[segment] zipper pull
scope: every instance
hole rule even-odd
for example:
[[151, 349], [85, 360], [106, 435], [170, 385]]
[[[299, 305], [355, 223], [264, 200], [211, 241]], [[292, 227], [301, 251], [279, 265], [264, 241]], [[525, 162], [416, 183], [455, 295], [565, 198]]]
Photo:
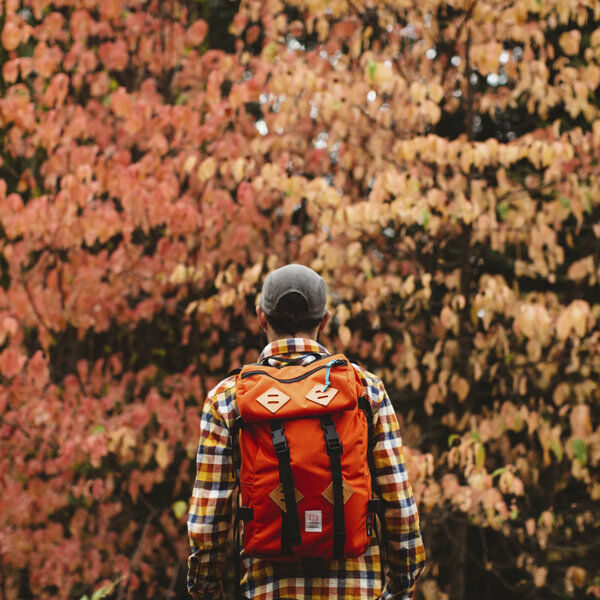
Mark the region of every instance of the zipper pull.
[[322, 391], [324, 392], [327, 391], [327, 390], [330, 385], [330, 371], [332, 366], [343, 364], [343, 361], [342, 361], [338, 359], [334, 359], [330, 361], [329, 361], [326, 366], [326, 371], [325, 386]]

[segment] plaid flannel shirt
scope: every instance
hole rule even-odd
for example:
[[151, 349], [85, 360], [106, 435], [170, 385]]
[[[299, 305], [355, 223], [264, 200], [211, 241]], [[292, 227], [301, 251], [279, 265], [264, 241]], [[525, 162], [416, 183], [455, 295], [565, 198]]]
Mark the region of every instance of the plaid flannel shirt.
[[[363, 557], [331, 560], [328, 564], [326, 576], [310, 577], [295, 563], [278, 563], [241, 554], [242, 595], [253, 600], [372, 600], [379, 597], [383, 600], [398, 600], [412, 597], [415, 583], [425, 567], [425, 552], [420, 532], [417, 508], [408, 478], [396, 416], [381, 379], [353, 364], [359, 374], [372, 409], [375, 434], [374, 460], [377, 480], [385, 505], [387, 580], [385, 588], [381, 591], [381, 565], [379, 548], [375, 537]], [[232, 426], [238, 414], [235, 396], [235, 378], [229, 377], [217, 385], [208, 395], [202, 414], [196, 476], [188, 519], [188, 528], [191, 550], [188, 565], [188, 590], [196, 600], [219, 600], [222, 594], [221, 581], [227, 539], [232, 523], [232, 498], [237, 485], [237, 476], [232, 461]], [[301, 356], [309, 352], [330, 353], [314, 340], [292, 338], [278, 340], [266, 346], [260, 356], [259, 361], [272, 357], [270, 361], [274, 365], [278, 355]], [[308, 354], [305, 362], [314, 361], [314, 355]]]

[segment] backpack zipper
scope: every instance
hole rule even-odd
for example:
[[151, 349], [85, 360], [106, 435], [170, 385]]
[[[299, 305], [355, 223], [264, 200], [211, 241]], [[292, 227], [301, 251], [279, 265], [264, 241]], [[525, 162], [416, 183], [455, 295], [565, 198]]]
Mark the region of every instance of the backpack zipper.
[[263, 371], [255, 370], [242, 373], [241, 378], [243, 379], [255, 375], [265, 375], [281, 383], [294, 383], [308, 377], [312, 374], [320, 370], [337, 366], [347, 365], [348, 363], [346, 360], [336, 359], [326, 364], [321, 365], [312, 369], [301, 375], [293, 378], [281, 379]]

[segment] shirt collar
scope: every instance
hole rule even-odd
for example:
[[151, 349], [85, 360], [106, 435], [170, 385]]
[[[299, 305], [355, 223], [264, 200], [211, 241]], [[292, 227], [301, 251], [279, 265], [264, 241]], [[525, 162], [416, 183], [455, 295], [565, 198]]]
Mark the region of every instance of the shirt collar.
[[323, 354], [329, 354], [329, 351], [323, 346], [314, 340], [305, 338], [288, 338], [286, 339], [279, 339], [272, 342], [263, 349], [258, 360], [260, 362], [269, 357], [284, 354], [302, 354], [311, 352], [315, 352]]

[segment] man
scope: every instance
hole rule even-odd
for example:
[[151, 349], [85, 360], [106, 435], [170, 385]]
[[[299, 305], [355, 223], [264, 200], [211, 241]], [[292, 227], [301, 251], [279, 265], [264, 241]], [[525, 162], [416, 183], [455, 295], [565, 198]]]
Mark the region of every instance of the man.
[[[327, 561], [318, 575], [304, 571], [301, 563], [283, 563], [248, 557], [242, 552], [242, 595], [251, 600], [372, 600], [380, 597], [384, 600], [402, 600], [413, 596], [415, 583], [425, 567], [425, 553], [420, 533], [417, 509], [407, 476], [398, 424], [388, 396], [381, 381], [369, 372], [353, 364], [359, 375], [372, 410], [375, 435], [374, 460], [376, 483], [385, 505], [386, 585], [382, 592], [380, 551], [374, 535], [364, 556]], [[228, 377], [209, 393], [203, 410], [196, 477], [188, 522], [191, 552], [189, 559], [188, 588], [195, 600], [218, 600], [222, 596], [221, 581], [226, 543], [232, 520], [232, 497], [237, 484], [237, 475], [232, 459], [232, 435], [235, 420], [239, 415], [236, 403], [235, 377]], [[258, 359], [274, 366], [288, 358], [302, 357], [303, 365], [315, 361], [315, 354], [330, 354], [316, 339], [332, 316], [326, 307], [326, 287], [322, 278], [309, 268], [299, 265], [288, 265], [270, 273], [265, 280], [257, 310], [258, 321], [269, 342]]]

